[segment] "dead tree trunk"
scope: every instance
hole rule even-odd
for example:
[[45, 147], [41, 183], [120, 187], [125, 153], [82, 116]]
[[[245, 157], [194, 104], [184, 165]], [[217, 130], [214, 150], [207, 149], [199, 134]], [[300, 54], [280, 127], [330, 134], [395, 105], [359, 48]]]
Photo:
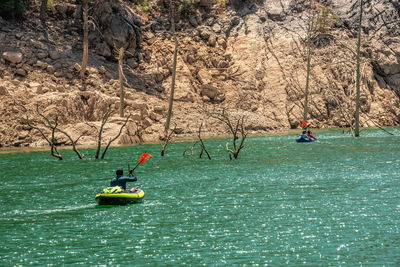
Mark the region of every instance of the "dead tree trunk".
[[37, 104], [36, 106], [36, 110], [37, 114], [41, 117], [44, 122], [43, 124], [47, 127], [51, 129], [53, 130], [51, 131], [57, 131], [65, 135], [70, 141], [72, 146], [72, 150], [76, 153], [79, 159], [83, 159], [84, 157], [84, 155], [79, 152], [76, 147], [76, 144], [79, 139], [81, 136], [78, 137], [77, 140], [73, 140], [71, 136], [66, 132], [58, 128], [58, 117], [55, 118], [55, 122], [53, 123], [39, 110], [39, 106]]
[[123, 129], [127, 124], [129, 119], [130, 119], [131, 115], [130, 113], [121, 127], [118, 134], [113, 138], [110, 139], [105, 148], [103, 151], [102, 156], [101, 154], [101, 159], [104, 159], [107, 151], [111, 144], [113, 142], [117, 139], [118, 139], [121, 134]]
[[[95, 154], [95, 159], [98, 159], [100, 154], [102, 138], [102, 134], [103, 132], [104, 126], [108, 120], [112, 112], [111, 106], [108, 106], [107, 110], [104, 113], [102, 119], [101, 125], [98, 131], [97, 140], [97, 146]], [[90, 124], [89, 126], [91, 126]]]
[[88, 35], [88, 1], [90, 0], [83, 0], [82, 4], [83, 16], [83, 47], [82, 64], [80, 72], [81, 80], [82, 85], [83, 89], [86, 89], [85, 76], [86, 69], [88, 64], [88, 48], [89, 44]]
[[121, 48], [119, 48], [118, 67], [119, 78], [120, 90], [120, 117], [123, 118], [124, 116], [124, 110], [125, 106], [124, 99], [124, 83], [123, 66], [123, 62], [125, 50], [122, 46]]
[[205, 146], [205, 145], [201, 137], [201, 131], [203, 123], [201, 123], [199, 127], [198, 134], [198, 138], [200, 142], [201, 151], [199, 155], [199, 159], [200, 157], [201, 159], [203, 152], [205, 152], [209, 160], [211, 160], [211, 157]]
[[175, 26], [174, 5], [174, 1], [172, 0], [170, 1], [171, 13], [171, 23], [172, 27], [171, 28], [175, 44], [173, 59], [172, 70], [172, 77], [170, 94], [168, 110], [166, 122], [165, 127], [165, 135], [167, 136], [170, 125], [171, 115], [172, 117], [173, 103], [175, 86], [176, 76], [177, 58], [179, 47], [179, 43], [176, 35]]
[[360, 0], [360, 12], [358, 28], [357, 44], [356, 61], [357, 59], [356, 68], [356, 101], [355, 116], [355, 131], [354, 135], [355, 137], [359, 137], [360, 133], [360, 102], [361, 80], [361, 57], [360, 53], [361, 47], [361, 37], [362, 29], [363, 7], [363, 0]]
[[[246, 117], [242, 116], [236, 120], [236, 125], [233, 125], [231, 117], [224, 108], [221, 112], [212, 112], [205, 110], [204, 112], [209, 116], [218, 120], [226, 125], [232, 135], [232, 141], [233, 149], [230, 149], [228, 143], [226, 143], [226, 149], [229, 154], [230, 159], [232, 160], [232, 158], [237, 159], [241, 150], [242, 150], [244, 146], [244, 142], [247, 137], [247, 133], [245, 131], [244, 122]], [[238, 137], [240, 132], [240, 138]]]
[[48, 0], [41, 0], [40, 11], [40, 16], [39, 14], [40, 19], [43, 29], [46, 29], [46, 14], [48, 2]]
[[164, 142], [162, 146], [161, 152], [161, 156], [164, 156], [165, 154], [165, 152], [166, 148], [170, 141], [173, 133], [175, 132], [176, 128], [176, 123], [174, 127], [172, 130], [170, 128], [169, 132], [164, 133], [166, 134], [165, 137]]

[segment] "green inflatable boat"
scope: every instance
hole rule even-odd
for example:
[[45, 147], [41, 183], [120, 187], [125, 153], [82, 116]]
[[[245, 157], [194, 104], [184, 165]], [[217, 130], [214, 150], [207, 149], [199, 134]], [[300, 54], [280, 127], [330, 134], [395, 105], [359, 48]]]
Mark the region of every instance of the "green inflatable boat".
[[102, 193], [96, 194], [95, 199], [99, 205], [123, 205], [135, 203], [140, 202], [143, 200], [145, 194], [144, 191], [138, 188], [135, 190], [126, 191], [118, 192], [120, 190], [113, 190], [109, 188], [105, 188]]

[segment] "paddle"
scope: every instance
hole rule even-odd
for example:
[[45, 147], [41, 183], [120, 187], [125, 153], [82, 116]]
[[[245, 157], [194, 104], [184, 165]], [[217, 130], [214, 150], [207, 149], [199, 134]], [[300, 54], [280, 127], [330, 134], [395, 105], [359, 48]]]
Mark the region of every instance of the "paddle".
[[130, 168], [130, 164], [128, 164], [129, 175], [131, 176], [135, 169], [141, 164], [142, 164], [152, 157], [151, 155], [147, 153], [143, 153], [139, 159], [137, 163], [133, 169], [131, 171]]

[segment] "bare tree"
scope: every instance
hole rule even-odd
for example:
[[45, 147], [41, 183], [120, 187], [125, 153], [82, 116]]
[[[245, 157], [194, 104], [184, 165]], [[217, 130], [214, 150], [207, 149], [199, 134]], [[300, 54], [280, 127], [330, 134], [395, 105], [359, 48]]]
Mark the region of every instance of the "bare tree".
[[131, 116], [131, 114], [129, 114], [120, 128], [118, 133], [115, 137], [111, 138], [110, 139], [107, 144], [100, 157], [101, 148], [102, 144], [103, 134], [105, 124], [108, 122], [109, 117], [113, 114], [113, 111], [110, 104], [105, 111], [103, 113], [102, 119], [99, 129], [97, 126], [86, 123], [89, 126], [97, 130], [98, 130], [97, 135], [97, 145], [95, 154], [94, 158], [99, 160], [99, 157], [104, 160], [107, 151], [109, 147], [114, 141], [118, 139], [121, 134], [123, 129], [127, 124]]
[[47, 127], [48, 128], [52, 129], [52, 131], [57, 131], [65, 135], [70, 141], [72, 146], [72, 150], [75, 152], [79, 159], [83, 159], [84, 157], [84, 155], [79, 152], [76, 146], [77, 141], [79, 140], [82, 135], [80, 136], [75, 140], [73, 140], [71, 136], [65, 131], [58, 128], [58, 117], [57, 115], [54, 121], [55, 122], [51, 122], [49, 118], [44, 115], [40, 110], [38, 105], [36, 105], [36, 113], [41, 117], [43, 121], [43, 125]]
[[129, 114], [122, 125], [121, 125], [120, 129], [118, 133], [115, 137], [111, 138], [110, 139], [102, 153], [101, 158], [102, 159], [104, 159], [107, 151], [110, 146], [114, 141], [118, 139], [121, 134], [123, 129], [126, 125], [131, 116], [131, 114]]
[[207, 149], [206, 148], [204, 143], [201, 137], [201, 131], [203, 123], [201, 123], [199, 127], [198, 134], [198, 136], [197, 134], [200, 144], [200, 146], [201, 150], [199, 154], [199, 158], [201, 158], [203, 153], [204, 152], [205, 152], [209, 160], [211, 160], [211, 157]]
[[40, 111], [39, 105], [37, 105], [35, 110], [37, 115], [41, 118], [41, 125], [47, 129], [49, 129], [51, 133], [50, 139], [45, 133], [43, 129], [37, 125], [35, 125], [29, 117], [27, 108], [22, 105], [15, 102], [15, 104], [21, 107], [25, 114], [25, 121], [29, 127], [37, 130], [46, 141], [47, 141], [51, 148], [51, 155], [61, 160], [63, 159], [61, 155], [58, 151], [56, 146], [57, 142], [55, 135], [56, 132], [60, 132], [68, 138], [71, 143], [73, 152], [75, 152], [79, 159], [83, 159], [84, 155], [80, 153], [76, 146], [77, 142], [84, 135], [82, 134], [75, 140], [65, 131], [59, 128], [59, 117], [57, 116], [52, 120]]
[[225, 108], [220, 111], [209, 111], [206, 109], [203, 110], [204, 113], [210, 117], [216, 119], [226, 125], [229, 131], [232, 135], [232, 143], [233, 149], [230, 149], [228, 143], [226, 143], [226, 150], [229, 154], [230, 159], [232, 160], [232, 158], [237, 159], [241, 150], [242, 150], [244, 146], [244, 142], [247, 137], [247, 134], [244, 127], [245, 117], [244, 115], [237, 118], [234, 118]]

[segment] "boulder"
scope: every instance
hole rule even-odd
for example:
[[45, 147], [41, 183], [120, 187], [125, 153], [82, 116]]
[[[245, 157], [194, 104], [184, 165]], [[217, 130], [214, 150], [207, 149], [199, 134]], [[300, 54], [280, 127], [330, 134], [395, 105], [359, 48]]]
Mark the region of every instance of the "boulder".
[[201, 83], [202, 84], [209, 84], [211, 82], [212, 78], [211, 74], [206, 70], [205, 69], [201, 69], [198, 73], [197, 75], [199, 80]]
[[[203, 97], [203, 101], [207, 101], [207, 99], [208, 98], [209, 98], [211, 102], [216, 103], [220, 103], [224, 101], [225, 99], [225, 95], [217, 88], [216, 87], [209, 84], [208, 84], [201, 86], [201, 96]], [[208, 97], [206, 98], [204, 98], [204, 95], [206, 97]]]
[[50, 50], [49, 55], [52, 60], [56, 60], [60, 58], [61, 56], [59, 52], [55, 50], [52, 51], [51, 52]]
[[1, 86], [0, 87], [0, 96], [9, 95], [9, 93], [7, 89], [5, 88], [7, 87]]
[[49, 56], [48, 55], [46, 52], [40, 52], [38, 53], [37, 54], [37, 58], [39, 59], [43, 59]]
[[102, 56], [106, 57], [110, 57], [112, 56], [112, 52], [109, 46], [105, 42], [101, 42], [96, 45], [96, 53]]
[[[108, 45], [110, 50], [117, 48], [123, 47], [127, 50], [133, 51], [140, 47], [142, 39], [140, 27], [141, 25], [141, 18], [135, 14], [132, 9], [118, 1], [110, 0], [104, 0], [101, 5], [97, 5], [93, 6], [93, 13], [90, 15], [98, 22], [98, 29], [101, 33], [103, 40]], [[102, 48], [101, 52], [105, 53], [106, 49]]]
[[18, 52], [4, 52], [3, 54], [3, 58], [7, 61], [17, 64], [22, 62], [23, 58], [23, 57], [22, 53]]
[[17, 74], [24, 77], [27, 76], [27, 72], [22, 68], [20, 68], [16, 70], [16, 74]]

